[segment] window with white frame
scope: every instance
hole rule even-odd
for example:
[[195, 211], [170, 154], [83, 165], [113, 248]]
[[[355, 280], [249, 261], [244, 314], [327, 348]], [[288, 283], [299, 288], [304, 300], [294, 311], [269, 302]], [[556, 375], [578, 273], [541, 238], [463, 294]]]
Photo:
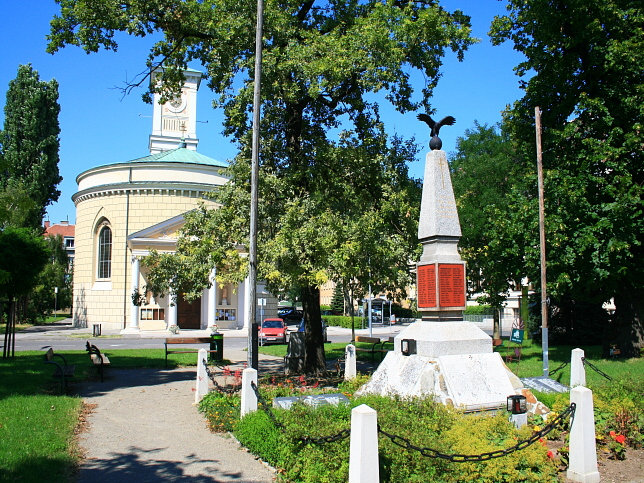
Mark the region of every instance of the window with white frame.
[[112, 232], [109, 226], [105, 225], [99, 229], [98, 244], [97, 271], [97, 279], [107, 279], [111, 278], [111, 267], [112, 245]]

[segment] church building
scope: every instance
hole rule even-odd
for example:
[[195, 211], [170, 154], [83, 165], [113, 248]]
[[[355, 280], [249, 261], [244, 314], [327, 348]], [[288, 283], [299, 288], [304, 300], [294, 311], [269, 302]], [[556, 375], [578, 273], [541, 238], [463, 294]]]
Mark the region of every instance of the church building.
[[[228, 165], [197, 152], [196, 118], [197, 94], [201, 78], [201, 72], [189, 70], [184, 73], [186, 80], [180, 96], [162, 105], [158, 103], [159, 95], [155, 93], [152, 130], [149, 140], [149, 155], [141, 158], [95, 167], [77, 175], [78, 190], [72, 197], [76, 207], [76, 217], [73, 310], [74, 326], [101, 324], [103, 329], [119, 329], [124, 333], [167, 329], [173, 325], [183, 329], [204, 329], [215, 324], [222, 328], [242, 328], [248, 326], [248, 310], [245, 303], [248, 299], [249, 286], [246, 281], [236, 286], [217, 284], [212, 273], [212, 286], [204, 292], [200, 300], [188, 304], [180, 294], [168, 294], [162, 298], [154, 298], [149, 292], [137, 304], [132, 294], [142, 293], [146, 282], [146, 273], [139, 261], [153, 249], [159, 252], [174, 252], [185, 214], [202, 202], [215, 207], [204, 195], [228, 181], [224, 170]], [[270, 296], [263, 312], [267, 315], [276, 310], [276, 300]], [[258, 295], [264, 292], [263, 287], [257, 286]]]

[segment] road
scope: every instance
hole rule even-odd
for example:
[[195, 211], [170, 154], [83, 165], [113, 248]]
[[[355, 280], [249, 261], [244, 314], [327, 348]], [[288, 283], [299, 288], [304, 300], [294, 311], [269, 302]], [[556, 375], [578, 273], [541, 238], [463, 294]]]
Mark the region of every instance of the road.
[[[85, 328], [74, 328], [71, 324], [71, 318], [59, 323], [46, 326], [35, 326], [17, 333], [15, 347], [16, 351], [39, 350], [52, 346], [57, 350], [84, 350], [86, 341], [98, 342], [101, 348], [110, 349], [120, 349], [163, 348], [163, 339], [169, 335], [164, 331], [131, 335], [122, 335], [117, 331], [105, 331], [100, 339], [93, 338], [91, 329]], [[247, 333], [242, 330], [224, 330], [224, 347], [236, 350], [244, 350], [247, 346]], [[384, 338], [397, 335], [406, 325], [397, 325], [393, 326], [374, 324], [371, 331], [374, 337]], [[329, 327], [327, 331], [329, 342], [351, 342], [351, 330], [337, 327]], [[187, 337], [203, 337], [208, 336], [207, 330], [182, 330], [181, 335]], [[370, 335], [370, 329], [356, 329], [356, 335]], [[489, 336], [492, 332], [491, 327], [480, 326]], [[509, 337], [509, 327], [503, 327], [503, 336]], [[0, 335], [0, 348], [5, 342]]]

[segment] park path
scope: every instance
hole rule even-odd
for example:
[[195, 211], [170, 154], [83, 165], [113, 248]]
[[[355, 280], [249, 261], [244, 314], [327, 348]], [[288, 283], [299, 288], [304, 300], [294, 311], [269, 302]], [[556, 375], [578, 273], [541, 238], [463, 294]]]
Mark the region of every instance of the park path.
[[189, 481], [198, 482], [270, 482], [274, 480], [274, 472], [245, 450], [230, 436], [211, 433], [207, 428], [205, 419], [193, 404], [196, 371], [194, 367], [169, 370], [149, 369], [137, 369], [127, 370], [107, 369], [105, 382], [95, 381], [83, 383], [78, 389], [85, 402], [93, 408], [87, 417], [88, 427], [79, 437], [79, 445], [86, 454], [79, 468], [78, 481], [82, 483], [115, 482]]

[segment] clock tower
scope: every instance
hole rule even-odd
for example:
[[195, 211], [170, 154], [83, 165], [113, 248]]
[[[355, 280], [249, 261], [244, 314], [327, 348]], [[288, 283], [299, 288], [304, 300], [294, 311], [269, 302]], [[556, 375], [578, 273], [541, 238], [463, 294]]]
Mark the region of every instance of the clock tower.
[[[149, 149], [151, 154], [155, 154], [180, 147], [185, 143], [185, 148], [196, 151], [198, 140], [196, 133], [196, 100], [202, 74], [198, 71], [190, 69], [184, 71], [185, 83], [181, 91], [181, 95], [163, 104], [159, 104], [160, 94], [154, 93], [153, 103], [154, 107], [152, 133], [149, 138]], [[152, 82], [157, 82], [157, 76], [153, 74]]]

